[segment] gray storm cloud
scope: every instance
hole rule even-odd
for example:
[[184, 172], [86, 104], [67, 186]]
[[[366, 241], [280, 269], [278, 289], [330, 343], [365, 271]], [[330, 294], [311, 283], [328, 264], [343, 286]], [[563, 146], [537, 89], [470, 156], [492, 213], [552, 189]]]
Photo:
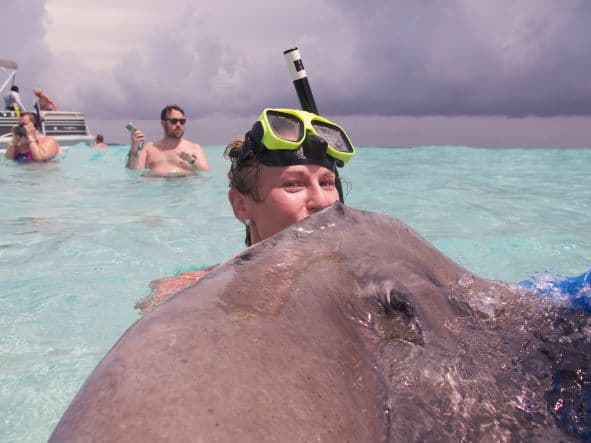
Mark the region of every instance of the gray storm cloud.
[[17, 76], [17, 83], [30, 84], [36, 83], [40, 76], [49, 62], [51, 55], [43, 43], [47, 20], [44, 0], [33, 0], [25, 2], [16, 0], [6, 0], [2, 4], [2, 25], [4, 38], [0, 39], [0, 57], [16, 61], [20, 67]]
[[371, 2], [372, 8], [362, 8], [354, 2], [334, 2], [346, 12], [351, 24], [357, 24], [357, 36], [354, 54], [355, 62], [349, 75], [350, 93], [341, 101], [335, 87], [331, 87], [327, 99], [331, 107], [349, 112], [370, 113], [389, 115], [493, 115], [524, 116], [587, 115], [591, 114], [591, 48], [590, 42], [591, 3], [583, 1], [555, 2], [547, 1], [483, 2], [453, 1], [439, 2]]
[[[15, 58], [24, 69], [18, 78], [32, 87], [40, 82], [68, 89], [68, 100], [84, 108], [93, 107], [98, 116], [136, 115], [150, 119], [165, 103], [180, 102], [195, 117], [217, 112], [245, 115], [266, 106], [297, 106], [297, 102], [281, 51], [299, 45], [314, 92], [322, 112], [341, 115], [454, 116], [472, 115], [555, 116], [591, 115], [591, 30], [591, 3], [583, 0], [563, 2], [532, 0], [488, 2], [460, 1], [432, 2], [380, 1], [356, 2], [345, 0], [305, 1], [270, 7], [266, 2], [240, 3], [221, 1], [204, 9], [187, 4], [164, 21], [153, 26], [139, 45], [125, 53], [108, 75], [66, 59], [54, 60], [42, 39], [47, 25], [43, 1], [37, 0], [25, 3], [9, 0], [3, 30], [19, 37], [15, 43], [0, 42], [0, 57]], [[150, 1], [141, 3], [149, 10]]]

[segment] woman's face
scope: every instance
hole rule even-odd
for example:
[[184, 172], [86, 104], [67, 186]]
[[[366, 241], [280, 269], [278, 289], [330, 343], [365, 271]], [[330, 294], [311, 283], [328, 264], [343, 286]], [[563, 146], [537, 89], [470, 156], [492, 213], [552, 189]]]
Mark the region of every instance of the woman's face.
[[338, 192], [335, 185], [335, 174], [321, 165], [297, 165], [282, 167], [274, 167], [259, 165], [258, 190], [260, 201], [256, 201], [250, 196], [243, 195], [234, 189], [230, 190], [229, 197], [235, 214], [240, 221], [250, 220], [251, 239], [253, 244], [263, 240], [296, 222], [301, 220], [327, 207], [339, 200]]
[[[17, 150], [20, 153], [29, 151], [30, 149], [28, 138], [30, 136], [27, 134], [23, 136], [17, 136], [16, 144]], [[20, 115], [18, 123], [20, 127], [20, 125], [26, 127], [30, 127], [31, 131], [33, 124], [28, 114]]]

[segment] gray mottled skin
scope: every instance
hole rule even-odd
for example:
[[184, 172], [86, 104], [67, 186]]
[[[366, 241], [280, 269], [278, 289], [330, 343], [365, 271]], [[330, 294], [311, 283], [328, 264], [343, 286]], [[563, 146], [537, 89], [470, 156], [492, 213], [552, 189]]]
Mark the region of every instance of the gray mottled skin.
[[549, 354], [561, 334], [547, 313], [558, 308], [502, 283], [481, 280], [444, 256], [402, 222], [387, 216], [356, 210], [337, 204], [242, 252], [134, 323], [94, 370], [58, 424], [49, 441], [328, 442], [459, 441], [569, 441], [573, 438], [557, 426], [546, 396], [552, 385], [552, 372], [563, 353]]

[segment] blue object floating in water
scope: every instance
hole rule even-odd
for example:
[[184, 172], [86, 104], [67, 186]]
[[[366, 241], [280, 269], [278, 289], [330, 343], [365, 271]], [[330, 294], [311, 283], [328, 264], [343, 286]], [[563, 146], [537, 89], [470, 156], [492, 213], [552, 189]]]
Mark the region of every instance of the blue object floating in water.
[[563, 296], [567, 296], [573, 308], [582, 310], [586, 312], [591, 312], [591, 270], [577, 276], [571, 277], [554, 274], [548, 271], [540, 273], [531, 274], [529, 279], [518, 283], [524, 288], [533, 290], [543, 296], [549, 296], [554, 297]]

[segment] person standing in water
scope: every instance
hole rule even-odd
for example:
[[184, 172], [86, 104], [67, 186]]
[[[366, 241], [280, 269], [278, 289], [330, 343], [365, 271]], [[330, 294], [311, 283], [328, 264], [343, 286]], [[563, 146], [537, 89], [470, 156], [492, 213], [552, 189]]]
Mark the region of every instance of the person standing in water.
[[40, 162], [49, 160], [53, 158], [61, 152], [61, 148], [57, 142], [53, 137], [43, 135], [35, 128], [36, 114], [28, 112], [20, 115], [19, 120], [19, 125], [14, 127], [12, 131], [12, 141], [7, 147], [5, 154], [7, 159], [23, 163], [28, 162]]
[[95, 142], [94, 147], [96, 148], [103, 149], [108, 147], [109, 146], [105, 143], [104, 142], [104, 138], [102, 134], [97, 134], [95, 138]]
[[161, 123], [164, 133], [163, 138], [158, 141], [149, 142], [144, 146], [144, 134], [139, 130], [134, 128], [131, 133], [131, 145], [126, 166], [132, 169], [149, 169], [152, 175], [160, 176], [181, 175], [186, 175], [196, 171], [208, 171], [209, 167], [205, 152], [202, 146], [184, 138], [186, 120], [184, 111], [177, 105], [169, 105], [161, 110]]

